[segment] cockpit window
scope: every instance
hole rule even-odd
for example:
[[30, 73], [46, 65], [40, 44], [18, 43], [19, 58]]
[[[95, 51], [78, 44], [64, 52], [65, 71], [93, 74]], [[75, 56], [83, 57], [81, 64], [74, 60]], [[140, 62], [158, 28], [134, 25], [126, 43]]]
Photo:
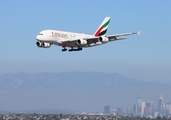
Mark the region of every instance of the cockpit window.
[[41, 33], [39, 33], [39, 35], [44, 35]]

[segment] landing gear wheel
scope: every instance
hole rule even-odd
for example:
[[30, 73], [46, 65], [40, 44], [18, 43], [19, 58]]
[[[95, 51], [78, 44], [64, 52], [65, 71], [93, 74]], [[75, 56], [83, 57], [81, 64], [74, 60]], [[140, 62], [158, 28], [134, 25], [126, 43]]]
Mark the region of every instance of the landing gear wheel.
[[64, 52], [68, 50], [64, 48], [63, 50], [62, 48], [62, 52]]
[[69, 52], [71, 52], [75, 50], [76, 49], [69, 49]]
[[72, 48], [68, 50], [69, 52], [76, 51], [81, 51], [82, 49], [83, 48], [78, 48], [76, 49]]
[[78, 48], [77, 50], [81, 51], [82, 49], [83, 48]]

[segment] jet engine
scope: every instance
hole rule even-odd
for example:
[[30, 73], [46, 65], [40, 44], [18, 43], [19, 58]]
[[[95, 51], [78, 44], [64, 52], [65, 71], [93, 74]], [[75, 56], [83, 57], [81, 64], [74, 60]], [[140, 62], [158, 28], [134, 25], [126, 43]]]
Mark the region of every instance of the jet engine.
[[38, 41], [36, 43], [37, 47], [42, 47], [42, 42]]
[[98, 38], [98, 41], [104, 43], [109, 41], [110, 40], [106, 37], [102, 36]]
[[43, 48], [48, 48], [52, 45], [49, 43], [48, 43], [43, 42], [42, 45]]
[[38, 47], [48, 48], [52, 45], [49, 43], [48, 43], [37, 41], [36, 44]]
[[80, 39], [76, 41], [76, 44], [79, 45], [87, 45], [87, 41], [83, 39]]

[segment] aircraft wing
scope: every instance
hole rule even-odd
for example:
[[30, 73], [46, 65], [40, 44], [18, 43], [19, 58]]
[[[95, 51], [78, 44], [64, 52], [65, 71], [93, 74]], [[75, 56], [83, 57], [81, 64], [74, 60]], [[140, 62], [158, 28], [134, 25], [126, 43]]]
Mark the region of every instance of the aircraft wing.
[[[61, 42], [61, 46], [75, 47], [81, 47], [81, 45], [78, 45], [77, 42], [79, 39], [74, 39], [70, 40], [66, 40]], [[79, 38], [82, 39], [86, 40], [88, 45], [94, 43], [98, 42], [98, 38], [100, 37], [94, 37], [90, 38]]]
[[136, 32], [133, 32], [129, 33], [117, 34], [105, 36], [108, 37], [110, 41], [116, 40], [120, 40], [125, 39], [127, 38], [116, 38], [122, 36], [126, 36], [134, 34], [139, 34], [140, 36], [140, 31]]
[[[110, 40], [108, 41], [122, 40], [127, 38], [117, 38], [121, 36], [126, 36], [134, 34], [140, 34], [140, 30], [139, 32], [134, 32], [128, 33], [118, 34], [103, 36], [106, 37]], [[81, 46], [77, 44], [77, 41], [80, 39], [71, 39], [73, 40], [68, 40], [62, 41], [62, 44], [61, 45], [72, 47], [79, 47]], [[99, 42], [99, 40], [98, 40], [100, 36], [95, 37], [97, 36], [90, 38], [79, 38], [85, 40], [86, 40], [88, 45], [90, 44]]]

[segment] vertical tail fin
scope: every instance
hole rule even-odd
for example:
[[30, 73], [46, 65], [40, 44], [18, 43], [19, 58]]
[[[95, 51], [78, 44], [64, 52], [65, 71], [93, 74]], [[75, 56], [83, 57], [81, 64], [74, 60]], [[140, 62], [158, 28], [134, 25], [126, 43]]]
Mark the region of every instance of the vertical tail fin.
[[106, 34], [109, 24], [110, 20], [110, 17], [105, 17], [105, 18], [97, 30], [94, 34], [94, 36], [102, 36]]

